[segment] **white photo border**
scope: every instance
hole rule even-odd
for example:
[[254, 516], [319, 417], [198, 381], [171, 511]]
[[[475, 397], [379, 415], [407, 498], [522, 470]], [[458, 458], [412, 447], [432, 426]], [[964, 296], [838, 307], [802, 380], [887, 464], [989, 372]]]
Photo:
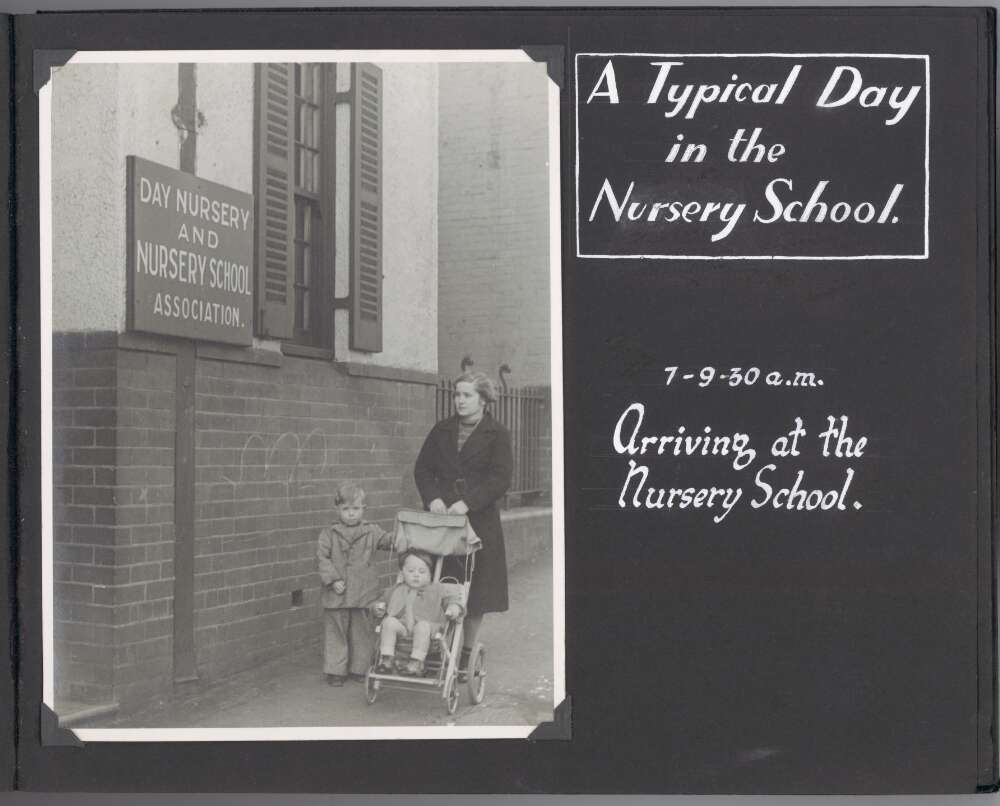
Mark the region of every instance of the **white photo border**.
[[[561, 273], [560, 87], [548, 76], [548, 140], [552, 465], [553, 712], [565, 699], [565, 563], [563, 393]], [[39, 89], [39, 212], [41, 387], [41, 508], [43, 703], [54, 711], [53, 485], [52, 344], [52, 86], [49, 80]], [[527, 739], [537, 725], [446, 725], [436, 726], [201, 728], [168, 729], [68, 728], [83, 742], [389, 740], [460, 739]], [[528, 63], [535, 61], [521, 49], [394, 50], [240, 50], [76, 51], [68, 64], [148, 64], [306, 62], [457, 63]]]

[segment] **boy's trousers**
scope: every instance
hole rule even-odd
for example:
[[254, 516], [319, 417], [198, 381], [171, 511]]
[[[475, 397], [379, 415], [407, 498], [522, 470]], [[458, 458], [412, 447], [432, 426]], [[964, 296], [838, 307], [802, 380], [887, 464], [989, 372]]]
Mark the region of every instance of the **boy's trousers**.
[[324, 648], [324, 672], [328, 674], [341, 675], [353, 674], [364, 675], [370, 666], [375, 639], [373, 618], [367, 608], [329, 608], [324, 610], [325, 635]]

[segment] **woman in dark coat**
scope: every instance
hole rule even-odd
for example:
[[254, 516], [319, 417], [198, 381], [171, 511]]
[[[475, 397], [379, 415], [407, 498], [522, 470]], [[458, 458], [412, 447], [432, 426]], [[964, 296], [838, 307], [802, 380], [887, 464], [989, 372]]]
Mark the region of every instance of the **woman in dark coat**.
[[[467, 514], [472, 527], [482, 541], [482, 548], [477, 552], [464, 625], [465, 647], [473, 646], [484, 613], [508, 610], [508, 591], [505, 549], [498, 504], [510, 486], [513, 467], [510, 433], [485, 410], [486, 404], [495, 399], [495, 389], [488, 377], [480, 372], [467, 372], [456, 380], [454, 396], [456, 415], [437, 423], [429, 433], [417, 458], [414, 472], [416, 484], [426, 509], [433, 512]], [[444, 572], [462, 579], [465, 565], [453, 558]]]

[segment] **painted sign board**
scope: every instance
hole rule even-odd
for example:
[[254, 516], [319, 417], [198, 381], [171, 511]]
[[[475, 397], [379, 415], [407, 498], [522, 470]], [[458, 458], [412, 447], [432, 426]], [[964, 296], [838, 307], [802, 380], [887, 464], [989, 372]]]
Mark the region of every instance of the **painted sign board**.
[[253, 278], [253, 195], [131, 155], [127, 159], [127, 222], [128, 326], [130, 330], [241, 345], [252, 344]]

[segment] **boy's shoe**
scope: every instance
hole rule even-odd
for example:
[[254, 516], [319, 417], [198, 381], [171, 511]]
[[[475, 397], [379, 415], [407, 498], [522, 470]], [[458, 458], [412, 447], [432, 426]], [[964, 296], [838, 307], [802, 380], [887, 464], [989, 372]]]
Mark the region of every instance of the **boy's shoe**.
[[327, 674], [326, 677], [327, 684], [334, 687], [343, 687], [345, 680], [344, 676], [340, 675], [331, 674]]

